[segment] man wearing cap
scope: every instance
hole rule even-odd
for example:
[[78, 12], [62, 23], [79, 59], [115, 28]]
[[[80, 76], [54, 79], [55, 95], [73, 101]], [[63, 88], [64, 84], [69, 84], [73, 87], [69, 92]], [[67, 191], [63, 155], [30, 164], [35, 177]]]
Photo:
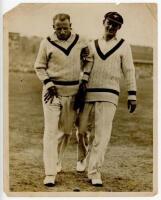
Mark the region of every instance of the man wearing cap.
[[66, 14], [57, 14], [53, 19], [53, 27], [55, 31], [51, 36], [46, 38], [41, 42], [40, 47], [34, 68], [38, 77], [43, 84], [42, 100], [44, 113], [44, 126], [43, 149], [43, 158], [44, 162], [45, 174], [44, 184], [47, 186], [54, 186], [57, 173], [61, 171], [61, 164], [64, 152], [73, 128], [73, 124], [75, 120], [76, 114], [73, 108], [74, 99], [79, 87], [79, 81], [81, 70], [81, 65], [83, 62], [84, 72], [80, 86], [81, 88], [88, 80], [88, 72], [89, 72], [93, 62], [93, 59], [89, 52], [86, 41], [77, 34], [73, 33], [71, 30], [70, 16]]
[[79, 117], [79, 132], [78, 136], [79, 140], [78, 149], [78, 161], [82, 163], [81, 171], [85, 170], [86, 165], [87, 145], [87, 141], [85, 144], [83, 137], [87, 138], [86, 137], [86, 133], [88, 129], [89, 119], [93, 116], [93, 129], [94, 139], [92, 143], [91, 150], [89, 154], [88, 176], [93, 186], [102, 186], [101, 172], [101, 168], [103, 164], [106, 150], [110, 138], [112, 127], [112, 122], [117, 108], [120, 90], [119, 82], [121, 77], [122, 72], [127, 82], [128, 96], [127, 103], [128, 109], [130, 113], [134, 112], [136, 105], [136, 88], [135, 69], [133, 63], [132, 55], [130, 45], [123, 39], [119, 39], [116, 35], [117, 32], [121, 27], [123, 23], [123, 19], [121, 15], [116, 12], [108, 12], [104, 17], [103, 23], [104, 29], [104, 34], [102, 38], [96, 40], [91, 42], [91, 46], [93, 50], [94, 56], [94, 64], [90, 74], [89, 80], [87, 84], [85, 105], [79, 104], [79, 99], [75, 103], [82, 111], [82, 106], [85, 106]]

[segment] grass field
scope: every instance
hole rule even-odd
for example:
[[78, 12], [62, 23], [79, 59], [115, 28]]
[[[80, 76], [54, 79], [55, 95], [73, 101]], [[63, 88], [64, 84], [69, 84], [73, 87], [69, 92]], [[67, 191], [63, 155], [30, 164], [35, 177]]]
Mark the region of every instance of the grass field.
[[9, 86], [9, 126], [10, 130], [9, 135], [9, 155], [10, 191], [15, 192], [68, 192], [73, 191], [74, 187], [79, 187], [81, 191], [94, 192], [102, 191], [107, 192], [152, 192], [153, 188], [153, 94], [152, 79], [142, 79], [137, 80], [138, 92], [138, 106], [136, 112], [133, 114], [129, 114], [127, 108], [127, 93], [125, 90], [124, 86], [122, 87], [119, 105], [114, 119], [113, 128], [111, 139], [106, 153], [105, 160], [102, 170], [102, 176], [104, 184], [103, 188], [97, 188], [93, 187], [88, 183], [87, 174], [85, 173], [76, 173], [76, 139], [74, 133], [66, 152], [63, 164], [63, 172], [57, 175], [57, 186], [53, 188], [48, 188], [43, 185], [44, 172], [42, 158], [43, 117], [43, 114], [41, 102], [41, 85], [35, 74], [23, 73], [10, 73]]

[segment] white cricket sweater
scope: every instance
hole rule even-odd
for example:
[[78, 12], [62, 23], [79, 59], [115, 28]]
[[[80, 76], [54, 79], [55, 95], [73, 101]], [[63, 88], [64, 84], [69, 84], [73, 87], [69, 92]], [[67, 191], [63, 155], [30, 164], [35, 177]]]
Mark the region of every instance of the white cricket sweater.
[[103, 37], [97, 41], [92, 41], [91, 43], [91, 47], [93, 51], [94, 55], [94, 63], [89, 79], [88, 83], [88, 87], [86, 99], [87, 102], [94, 101], [106, 101], [114, 103], [116, 105], [118, 104], [118, 100], [120, 89], [120, 88], [119, 82], [121, 78], [121, 74], [122, 72], [127, 82], [128, 94], [128, 99], [135, 100], [136, 100], [136, 87], [135, 70], [132, 57], [131, 49], [129, 44], [125, 41], [124, 41], [118, 49], [110, 55], [107, 55], [112, 48], [120, 41], [120, 39], [114, 38], [109, 41], [105, 41]]
[[[36, 60], [34, 67], [37, 75], [39, 79], [43, 82], [44, 82], [44, 80], [50, 79], [51, 81], [46, 84], [45, 87], [48, 88], [54, 85], [57, 89], [58, 95], [65, 96], [70, 96], [76, 94], [78, 90], [79, 85], [79, 81], [82, 64], [80, 57], [82, 49], [86, 47], [87, 47], [87, 42], [82, 38], [79, 35], [72, 33], [68, 40], [64, 41], [59, 40], [56, 35], [55, 33], [51, 35], [49, 40], [46, 38], [42, 40]], [[88, 73], [91, 69], [91, 67], [93, 63], [93, 55], [89, 54], [85, 59], [86, 60], [86, 64], [84, 67], [84, 71]], [[88, 76], [85, 74], [82, 79], [88, 80]]]

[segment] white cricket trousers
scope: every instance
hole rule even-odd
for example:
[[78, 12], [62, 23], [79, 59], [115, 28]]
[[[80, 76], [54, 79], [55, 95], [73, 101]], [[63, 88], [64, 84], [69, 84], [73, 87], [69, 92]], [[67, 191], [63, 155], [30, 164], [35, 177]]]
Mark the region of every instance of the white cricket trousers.
[[[116, 111], [116, 106], [113, 104], [109, 102], [88, 102], [90, 103], [86, 103], [83, 111], [80, 115], [79, 122], [79, 137], [83, 137], [80, 135], [85, 135], [85, 138], [88, 130], [89, 120], [90, 118], [90, 124], [93, 117], [92, 133], [93, 132], [94, 137], [89, 154], [88, 174], [88, 178], [90, 179], [94, 179], [101, 178], [101, 168], [103, 164], [106, 150], [107, 148], [108, 143], [110, 139], [113, 119]], [[81, 139], [79, 140], [80, 144], [78, 144], [78, 155], [85, 155], [85, 151], [87, 147], [80, 143], [84, 140]], [[84, 146], [84, 148], [81, 147]]]
[[59, 96], [58, 98], [54, 97], [54, 99], [52, 103], [50, 103], [50, 99], [45, 105], [44, 99], [45, 89], [43, 89], [42, 97], [44, 116], [44, 127], [43, 148], [43, 158], [45, 171], [45, 175], [54, 175], [54, 177], [57, 173], [57, 166], [59, 162], [61, 163], [63, 158], [64, 152], [72, 132], [73, 125], [75, 121], [76, 115], [75, 111], [73, 110], [74, 96], [65, 97], [63, 96]]

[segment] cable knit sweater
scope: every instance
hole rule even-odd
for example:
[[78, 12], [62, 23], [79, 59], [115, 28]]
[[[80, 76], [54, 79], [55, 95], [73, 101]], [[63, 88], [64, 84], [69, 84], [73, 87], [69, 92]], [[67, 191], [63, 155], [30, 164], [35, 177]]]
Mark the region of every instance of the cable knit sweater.
[[[70, 96], [76, 94], [78, 90], [79, 85], [79, 81], [81, 69], [81, 56], [82, 49], [87, 48], [87, 44], [86, 40], [80, 37], [79, 35], [72, 33], [68, 40], [62, 41], [58, 39], [55, 33], [49, 37], [42, 40], [34, 67], [38, 77], [43, 83], [47, 80], [45, 87], [48, 88], [54, 85], [57, 89], [58, 95], [65, 96]], [[88, 73], [91, 69], [93, 62], [93, 55], [89, 54], [89, 55], [82, 59], [85, 59], [84, 72]], [[82, 79], [88, 80], [88, 77], [85, 73]]]
[[126, 41], [122, 40], [119, 48], [111, 54], [110, 53], [111, 49], [117, 45], [119, 43], [120, 39], [114, 38], [109, 41], [105, 41], [102, 37], [100, 40], [94, 41], [91, 42], [91, 47], [93, 51], [94, 55], [94, 63], [90, 76], [88, 84], [88, 87], [86, 99], [87, 102], [94, 101], [106, 101], [114, 103], [116, 105], [118, 104], [118, 100], [120, 89], [119, 83], [121, 76], [122, 72], [126, 80], [128, 89], [128, 99], [135, 100], [136, 100], [136, 89], [135, 70], [133, 62], [131, 50], [130, 46]]

